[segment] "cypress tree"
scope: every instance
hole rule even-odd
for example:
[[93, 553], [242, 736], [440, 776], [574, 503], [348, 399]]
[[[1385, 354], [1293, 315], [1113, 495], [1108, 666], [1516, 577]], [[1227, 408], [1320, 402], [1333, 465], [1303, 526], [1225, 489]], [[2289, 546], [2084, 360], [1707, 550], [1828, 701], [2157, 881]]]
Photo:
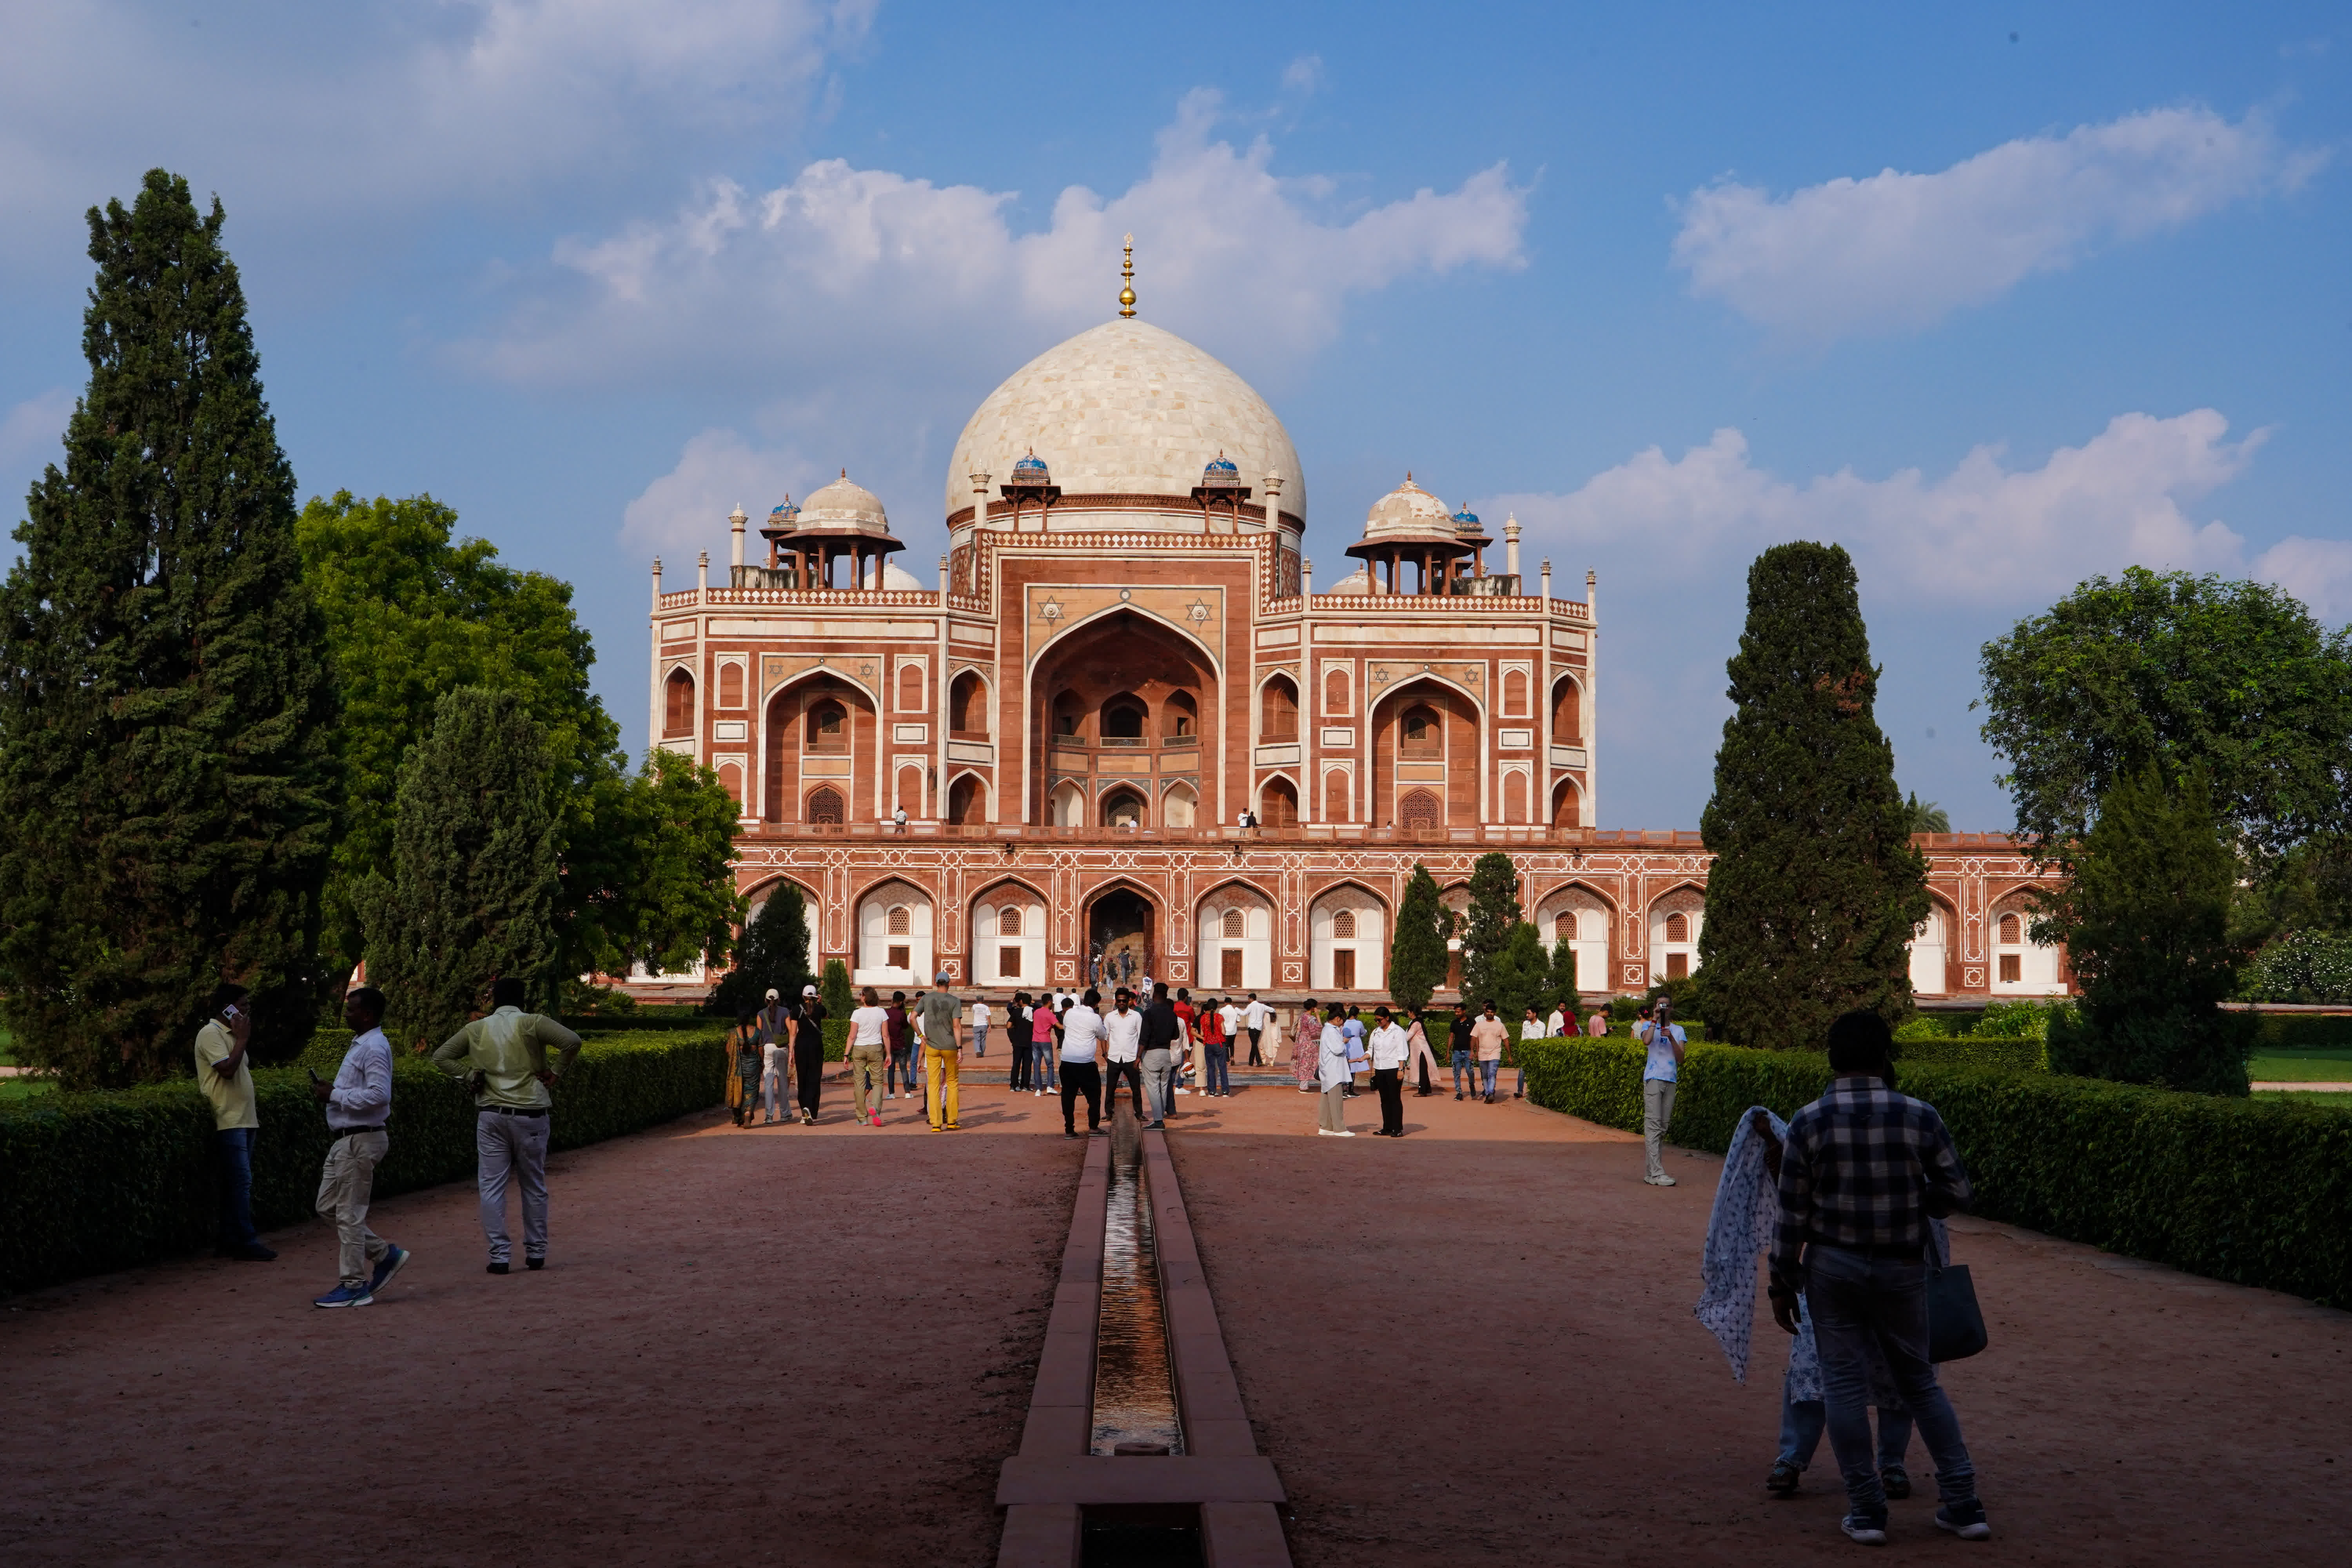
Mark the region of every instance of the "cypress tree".
[[1543, 946], [1538, 928], [1529, 922], [1516, 922], [1502, 949], [1489, 967], [1490, 990], [1480, 994], [1473, 1000], [1483, 1003], [1490, 994], [1496, 1004], [1498, 1016], [1516, 1030], [1528, 1006], [1535, 1006], [1540, 1014], [1548, 1013], [1552, 1004], [1549, 958]]
[[1447, 918], [1435, 880], [1423, 864], [1416, 862], [1398, 910], [1388, 965], [1389, 990], [1393, 1003], [1417, 1012], [1426, 1006], [1432, 994], [1446, 977], [1449, 963], [1446, 933]]
[[835, 957], [824, 962], [820, 985], [820, 998], [830, 1019], [846, 1020], [856, 1005], [848, 969], [843, 960]]
[[1463, 933], [1463, 999], [1475, 1009], [1494, 994], [1494, 967], [1520, 921], [1521, 908], [1517, 895], [1518, 880], [1515, 864], [1506, 853], [1490, 850], [1475, 863], [1469, 887], [1470, 904]]
[[1569, 941], [1559, 941], [1550, 949], [1551, 992], [1556, 1001], [1564, 1005], [1575, 1004], [1580, 994], [1574, 947]]
[[188, 1068], [188, 1047], [224, 977], [251, 989], [255, 1058], [281, 1060], [301, 1048], [336, 975], [320, 963], [320, 893], [331, 848], [339, 788], [331, 743], [336, 704], [320, 616], [302, 579], [295, 540], [295, 484], [263, 393], [238, 274], [221, 244], [222, 205], [200, 216], [184, 179], [155, 169], [127, 212], [118, 201], [88, 214], [96, 274], [84, 320], [89, 380], [65, 432], [65, 470], [50, 465], [32, 488], [16, 537], [25, 552], [0, 591], [0, 989], [16, 1048], [78, 1088], [137, 1080]]
[[799, 889], [788, 883], [778, 886], [751, 921], [735, 949], [731, 968], [712, 992], [709, 1008], [728, 1019], [761, 1008], [766, 990], [773, 987], [782, 998], [797, 999], [803, 987], [813, 978], [808, 964], [810, 936], [804, 900]]
[[396, 795], [393, 879], [372, 873], [361, 891], [370, 977], [386, 994], [388, 1022], [404, 1037], [438, 1042], [463, 1024], [494, 978], [520, 977], [534, 1008], [552, 1007], [560, 972], [555, 918], [559, 886], [550, 756], [520, 694], [461, 687], [437, 699], [433, 726], [402, 765]]
[[2101, 797], [2096, 821], [2075, 852], [2074, 879], [2036, 923], [2035, 938], [2064, 942], [2083, 993], [2074, 1009], [2060, 1009], [2051, 1021], [2047, 1046], [2052, 1070], [2215, 1094], [2248, 1094], [2246, 1059], [2256, 1021], [2218, 1006], [2234, 992], [2241, 955], [2228, 940], [2229, 916], [2241, 865], [2221, 836], [2207, 773], [2197, 765], [2176, 790], [2150, 765], [2118, 778]]
[[1763, 552], [1749, 570], [1748, 621], [1728, 670], [1733, 711], [1717, 754], [1714, 795], [1702, 817], [1703, 842], [1714, 855], [1699, 947], [1710, 1036], [1737, 1045], [1820, 1047], [1831, 1020], [1848, 1010], [1872, 1009], [1895, 1023], [1911, 1011], [1907, 942], [1928, 910], [1924, 862], [1910, 844], [1911, 815], [1895, 782], [1893, 750], [1874, 721], [1875, 681], [1851, 560], [1842, 547], [1797, 542]]

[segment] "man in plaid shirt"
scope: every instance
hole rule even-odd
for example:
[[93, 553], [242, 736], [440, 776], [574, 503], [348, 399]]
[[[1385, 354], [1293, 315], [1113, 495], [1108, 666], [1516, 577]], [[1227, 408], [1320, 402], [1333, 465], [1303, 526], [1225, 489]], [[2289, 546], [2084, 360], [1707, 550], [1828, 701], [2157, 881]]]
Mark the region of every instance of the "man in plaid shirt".
[[1888, 1087], [1892, 1034], [1877, 1014], [1854, 1011], [1837, 1019], [1828, 1033], [1832, 1086], [1790, 1121], [1779, 1182], [1780, 1215], [1770, 1263], [1770, 1297], [1776, 1322], [1794, 1334], [1799, 1289], [1807, 1295], [1821, 1361], [1828, 1434], [1850, 1496], [1844, 1532], [1864, 1544], [1885, 1542], [1888, 1510], [1869, 1430], [1867, 1354], [1874, 1342], [1936, 1464], [1940, 1501], [1935, 1523], [1968, 1541], [1990, 1535], [1958, 1421], [1927, 1356], [1927, 1305], [1928, 1220], [1966, 1207], [1969, 1183], [1937, 1110]]

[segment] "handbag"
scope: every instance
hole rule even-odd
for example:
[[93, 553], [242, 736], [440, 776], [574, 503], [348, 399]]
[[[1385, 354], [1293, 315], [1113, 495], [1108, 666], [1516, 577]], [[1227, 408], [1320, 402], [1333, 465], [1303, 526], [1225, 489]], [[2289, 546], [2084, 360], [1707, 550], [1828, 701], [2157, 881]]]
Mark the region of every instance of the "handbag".
[[1949, 1265], [1930, 1274], [1927, 1285], [1928, 1361], [1938, 1363], [1960, 1360], [1978, 1354], [1988, 1347], [1989, 1338], [1967, 1265]]

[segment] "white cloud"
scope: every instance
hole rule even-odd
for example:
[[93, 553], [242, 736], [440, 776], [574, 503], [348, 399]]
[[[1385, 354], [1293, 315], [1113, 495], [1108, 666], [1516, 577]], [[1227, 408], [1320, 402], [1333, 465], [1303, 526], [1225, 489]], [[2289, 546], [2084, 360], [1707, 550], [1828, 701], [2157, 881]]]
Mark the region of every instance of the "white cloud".
[[831, 477], [794, 453], [751, 444], [733, 429], [713, 429], [698, 434], [687, 443], [675, 468], [654, 481], [625, 508], [621, 538], [628, 546], [663, 554], [671, 587], [691, 580], [695, 552], [710, 548], [723, 582], [728, 537], [725, 520], [739, 503], [747, 511], [746, 560], [757, 563], [764, 559], [764, 542], [756, 531], [769, 509], [791, 494], [804, 494]]
[[2128, 565], [2255, 574], [2309, 590], [2323, 615], [2352, 597], [2352, 547], [2332, 542], [2287, 541], [2249, 566], [2243, 537], [2219, 521], [2197, 521], [2185, 508], [2240, 473], [2267, 437], [2262, 430], [2232, 442], [2221, 415], [2201, 408], [2169, 418], [2125, 413], [2082, 446], [2058, 449], [2039, 468], [2008, 468], [1999, 447], [1979, 446], [1939, 479], [1909, 468], [1875, 480], [1845, 469], [1796, 484], [1752, 464], [1743, 434], [1728, 427], [1674, 459], [1654, 446], [1568, 493], [1488, 497], [1474, 506], [1483, 516], [1514, 510], [1528, 526], [1531, 554], [1544, 548], [1625, 546], [1661, 571], [1685, 573], [1746, 559], [1767, 545], [1800, 538], [1842, 542], [1853, 552], [1867, 586], [1902, 588], [1923, 601], [1999, 605], [2045, 599], [2093, 573], [2113, 574]]
[[[37, 217], [41, 250], [93, 200], [129, 195], [139, 171], [159, 162], [186, 174], [200, 193], [219, 189], [234, 211], [384, 225], [388, 215], [415, 203], [504, 195], [554, 175], [611, 184], [648, 149], [667, 140], [741, 134], [799, 119], [831, 53], [863, 37], [875, 0], [446, 0], [427, 6], [389, 0], [304, 8], [167, 5], [147, 0], [98, 0], [92, 4], [13, 7], [0, 59], [0, 212], [13, 215], [20, 246], [26, 216]], [[97, 84], [110, 102], [137, 105], [135, 112], [91, 113]]]
[[2252, 576], [2274, 584], [2306, 605], [2323, 619], [2338, 623], [2352, 619], [2352, 542], [2289, 536], [2266, 550], [2252, 563]]
[[1285, 69], [1282, 79], [1282, 87], [1286, 91], [1310, 95], [1320, 89], [1326, 79], [1326, 68], [1320, 55], [1310, 53], [1295, 58]]
[[901, 349], [1000, 361], [1008, 344], [1042, 342], [1106, 316], [1113, 301], [1121, 235], [1135, 234], [1141, 313], [1180, 331], [1296, 353], [1328, 341], [1348, 297], [1412, 276], [1522, 264], [1527, 195], [1496, 163], [1444, 193], [1427, 189], [1367, 210], [1325, 215], [1326, 183], [1276, 176], [1264, 139], [1244, 150], [1212, 136], [1221, 100], [1205, 89], [1190, 95], [1159, 141], [1151, 169], [1127, 191], [1108, 198], [1079, 185], [1060, 192], [1045, 228], [1016, 234], [1005, 214], [1017, 196], [824, 160], [764, 195], [716, 180], [674, 218], [559, 247], [554, 260], [575, 279], [572, 291], [550, 290], [468, 354], [496, 375], [571, 383], [636, 374], [656, 364], [706, 376], [716, 367], [806, 365], [810, 376], [851, 381]]
[[1762, 188], [1727, 181], [1692, 193], [1679, 206], [1683, 222], [1671, 253], [1698, 295], [1719, 298], [1747, 317], [1790, 337], [1813, 341], [1924, 327], [1959, 307], [1990, 300], [2033, 273], [2063, 268], [2103, 247], [2175, 228], [2236, 202], [2300, 186], [2325, 163], [2326, 153], [2285, 147], [2259, 113], [2231, 122], [2207, 109], [2178, 108], [2146, 111], [2066, 133], [2013, 140], [1933, 174], [1885, 170], [1866, 179], [1839, 178], [1777, 198]]

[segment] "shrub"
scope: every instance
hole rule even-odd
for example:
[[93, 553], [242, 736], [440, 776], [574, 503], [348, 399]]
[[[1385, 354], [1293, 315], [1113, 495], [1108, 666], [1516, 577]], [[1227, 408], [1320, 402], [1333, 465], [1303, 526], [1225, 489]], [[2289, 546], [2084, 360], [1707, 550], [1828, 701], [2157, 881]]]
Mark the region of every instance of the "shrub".
[[2257, 952], [2242, 975], [2238, 994], [2245, 1001], [2307, 1004], [2352, 1001], [2352, 936], [2330, 931], [2300, 931], [2288, 934]]
[[[1896, 1071], [1902, 1089], [1936, 1105], [1952, 1133], [1975, 1189], [1974, 1214], [2235, 1283], [2288, 1291], [2336, 1306], [2352, 1305], [2352, 1231], [2340, 1218], [2352, 1205], [2352, 1110], [2199, 1095], [2134, 1085], [1906, 1058]], [[1676, 1144], [1722, 1152], [1747, 1107], [1760, 1103], [1785, 1117], [1819, 1094], [1830, 1079], [1825, 1056], [1700, 1045], [1686, 1057], [1669, 1136]], [[1538, 1104], [1630, 1131], [1639, 1130], [1642, 1050], [1631, 1042], [1557, 1039], [1527, 1046], [1530, 1096]]]
[[[210, 1110], [193, 1079], [122, 1091], [50, 1095], [0, 1106], [0, 1290], [20, 1290], [141, 1264], [213, 1245], [216, 1208]], [[725, 1068], [722, 1029], [706, 1020], [700, 1032], [667, 1031], [607, 1036], [589, 1042], [557, 1090], [551, 1147], [562, 1151], [640, 1130], [720, 1102]], [[475, 1169], [474, 1108], [461, 1083], [413, 1055], [396, 1055], [391, 1148], [375, 1178], [376, 1194], [387, 1196], [466, 1177]], [[253, 1075], [262, 1129], [254, 1149], [254, 1217], [264, 1229], [308, 1218], [330, 1137], [301, 1068], [259, 1070]], [[338, 1063], [348, 1037], [323, 1030], [303, 1057], [325, 1075]]]

